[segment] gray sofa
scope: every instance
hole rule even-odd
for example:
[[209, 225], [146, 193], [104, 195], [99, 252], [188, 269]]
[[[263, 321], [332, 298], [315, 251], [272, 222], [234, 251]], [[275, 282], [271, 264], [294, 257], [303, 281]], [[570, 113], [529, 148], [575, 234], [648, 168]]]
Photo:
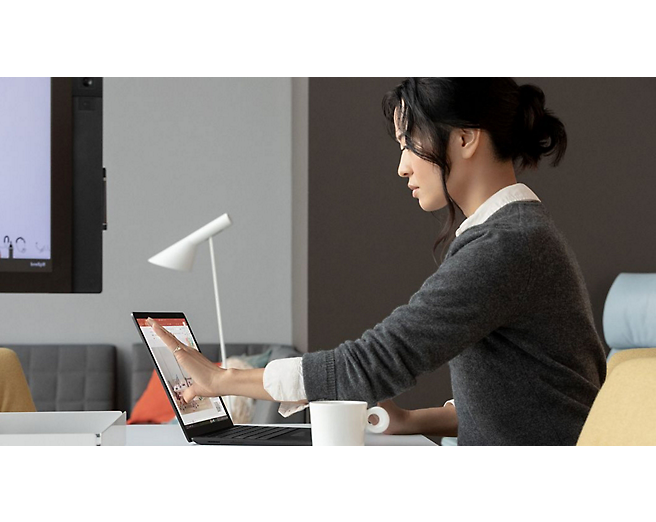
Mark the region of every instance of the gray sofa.
[[116, 409], [116, 380], [117, 370], [115, 345], [92, 344], [90, 345], [1, 345], [12, 350], [17, 354], [26, 376], [37, 411], [54, 411], [109, 410]]
[[[50, 411], [117, 410], [117, 350], [115, 346], [102, 344], [78, 345], [47, 345], [2, 345], [16, 352], [26, 375], [37, 411]], [[154, 365], [148, 351], [142, 343], [132, 345], [130, 360], [130, 376], [126, 381], [129, 388], [123, 395], [130, 398], [129, 413], [145, 389], [152, 375]], [[302, 355], [291, 346], [276, 344], [248, 344], [226, 343], [227, 356], [244, 356], [249, 360], [258, 359], [261, 364], [265, 361]], [[267, 401], [256, 401], [253, 423], [306, 423], [305, 411], [285, 418], [276, 413], [280, 404]], [[201, 344], [201, 350], [210, 360], [218, 361], [220, 349], [218, 344]]]

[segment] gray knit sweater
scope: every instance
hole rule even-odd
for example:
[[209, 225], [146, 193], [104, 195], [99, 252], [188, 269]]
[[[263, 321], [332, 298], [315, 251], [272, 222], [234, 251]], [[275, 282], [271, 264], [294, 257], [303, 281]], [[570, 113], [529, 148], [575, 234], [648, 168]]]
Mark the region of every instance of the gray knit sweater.
[[604, 350], [594, 326], [588, 294], [577, 261], [543, 205], [535, 200], [509, 203], [482, 223], [466, 230], [453, 241], [441, 266], [411, 298], [408, 304], [397, 308], [385, 319], [357, 340], [345, 342], [333, 350], [304, 354], [302, 363], [307, 400], [362, 400], [371, 403], [394, 397], [414, 385], [418, 376], [449, 363], [459, 425], [457, 442], [461, 445], [574, 445], [590, 408], [605, 377], [606, 366]]

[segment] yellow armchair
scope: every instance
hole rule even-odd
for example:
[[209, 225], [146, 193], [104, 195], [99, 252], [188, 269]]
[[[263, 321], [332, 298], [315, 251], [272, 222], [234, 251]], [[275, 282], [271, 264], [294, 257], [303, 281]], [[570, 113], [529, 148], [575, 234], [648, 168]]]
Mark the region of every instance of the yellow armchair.
[[602, 445], [607, 446], [656, 445], [656, 348], [624, 349], [609, 358], [607, 376], [593, 405], [577, 442], [578, 446]]
[[0, 412], [35, 412], [36, 410], [29, 387], [17, 355], [13, 351], [6, 348], [0, 348]]

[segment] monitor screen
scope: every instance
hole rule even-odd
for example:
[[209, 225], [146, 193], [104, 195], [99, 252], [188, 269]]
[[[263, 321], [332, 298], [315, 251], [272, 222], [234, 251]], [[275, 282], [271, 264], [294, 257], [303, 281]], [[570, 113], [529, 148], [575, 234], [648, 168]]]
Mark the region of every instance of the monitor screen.
[[51, 246], [51, 85], [50, 78], [0, 78], [0, 178], [0, 272], [48, 272], [52, 270]]
[[103, 78], [5, 78], [0, 78], [0, 292], [43, 293], [97, 293], [102, 291], [102, 237], [106, 224], [105, 172], [102, 158]]
[[[227, 414], [220, 397], [197, 397], [188, 403], [181, 398], [185, 389], [193, 383], [191, 376], [180, 366], [172, 352], [156, 334], [145, 318], [137, 318], [137, 322], [144, 338], [152, 354], [162, 379], [165, 381], [169, 396], [176, 407], [179, 417], [186, 426], [198, 426], [227, 419]], [[199, 350], [185, 318], [157, 318], [156, 321], [164, 328], [172, 334], [181, 342], [188, 346]]]

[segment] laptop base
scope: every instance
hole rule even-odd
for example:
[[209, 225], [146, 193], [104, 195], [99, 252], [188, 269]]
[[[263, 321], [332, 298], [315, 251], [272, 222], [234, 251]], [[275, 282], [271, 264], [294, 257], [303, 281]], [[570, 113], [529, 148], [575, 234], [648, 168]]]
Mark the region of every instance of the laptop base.
[[297, 428], [277, 426], [266, 426], [237, 425], [213, 435], [199, 436], [192, 438], [197, 444], [212, 445], [261, 445], [270, 446], [274, 445], [287, 446], [312, 446], [311, 429], [307, 428]]

